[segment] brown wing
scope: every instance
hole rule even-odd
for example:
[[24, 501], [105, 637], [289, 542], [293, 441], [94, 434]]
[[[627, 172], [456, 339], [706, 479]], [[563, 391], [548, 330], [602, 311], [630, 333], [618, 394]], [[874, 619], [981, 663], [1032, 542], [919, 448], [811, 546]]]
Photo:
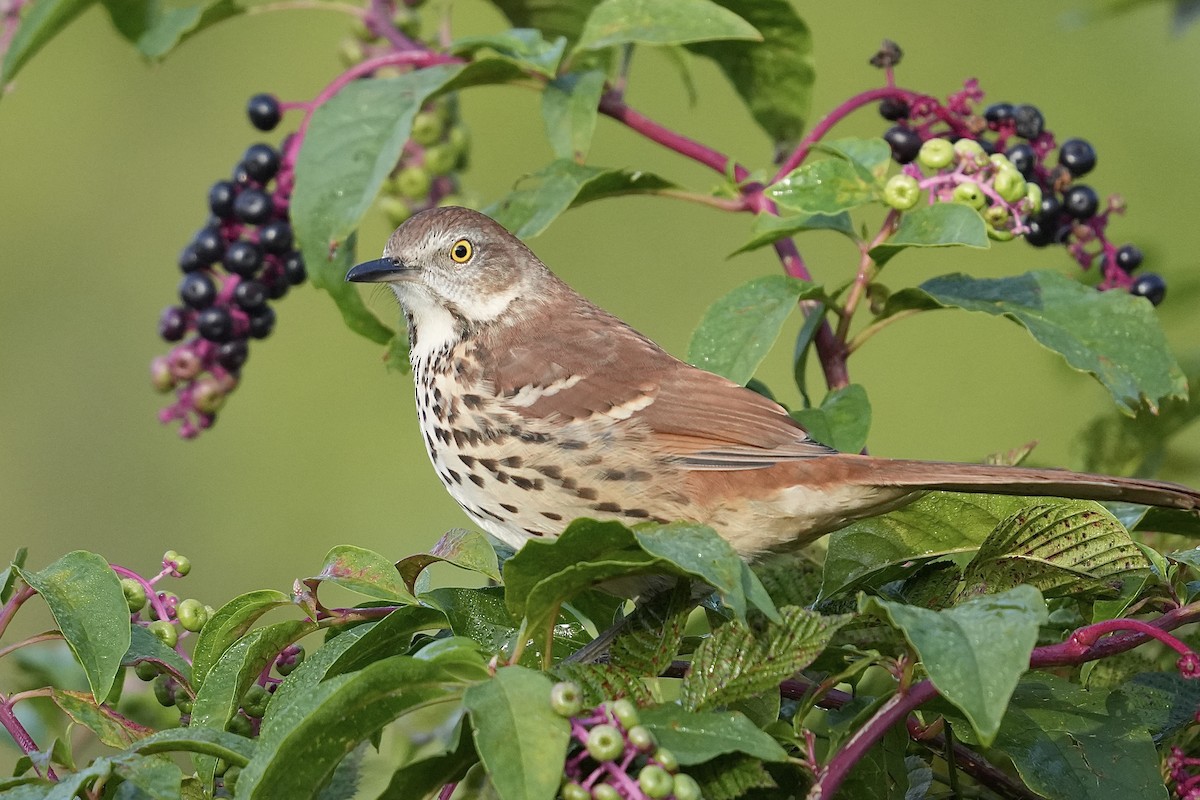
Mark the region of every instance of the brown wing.
[[[488, 367], [497, 391], [515, 411], [532, 418], [556, 418], [573, 421], [602, 417], [648, 426], [662, 448], [686, 468], [727, 470], [768, 467], [781, 461], [825, 455], [834, 451], [811, 440], [777, 403], [726, 379], [677, 360], [641, 334], [561, 285], [572, 301], [549, 304], [559, 313], [548, 314], [545, 306], [524, 310], [522, 326], [507, 326], [485, 338]], [[537, 330], [539, 335], [519, 341], [512, 340], [513, 329]], [[574, 313], [560, 313], [565, 305]]]

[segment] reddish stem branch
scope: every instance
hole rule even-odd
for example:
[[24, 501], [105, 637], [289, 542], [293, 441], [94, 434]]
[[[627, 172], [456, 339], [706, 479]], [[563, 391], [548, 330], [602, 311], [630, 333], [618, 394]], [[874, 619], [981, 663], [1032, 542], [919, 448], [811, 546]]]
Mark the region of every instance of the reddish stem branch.
[[[38, 752], [38, 746], [28, 731], [16, 716], [11, 701], [6, 697], [0, 694], [0, 724], [10, 735], [25, 755], [31, 756]], [[58, 780], [52, 768], [47, 768], [47, 776], [52, 780]], [[34, 763], [34, 769], [40, 777], [42, 772]]]
[[9, 623], [22, 604], [36, 593], [32, 587], [26, 587], [13, 593], [5, 604], [0, 610], [0, 636], [3, 635]]

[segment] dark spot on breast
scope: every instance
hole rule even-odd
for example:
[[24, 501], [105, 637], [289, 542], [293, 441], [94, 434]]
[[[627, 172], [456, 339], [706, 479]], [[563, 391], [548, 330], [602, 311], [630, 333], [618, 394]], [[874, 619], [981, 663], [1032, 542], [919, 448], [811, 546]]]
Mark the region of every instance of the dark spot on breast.
[[544, 535], [542, 532], [529, 528], [522, 529], [527, 533], [535, 537], [541, 537]]
[[508, 467], [517, 468], [521, 467], [523, 463], [523, 459], [518, 456], [510, 456], [502, 459], [501, 463]]
[[564, 517], [562, 515], [554, 512], [544, 512], [540, 512], [542, 516], [554, 521], [561, 521]]
[[632, 470], [626, 473], [626, 479], [632, 481], [643, 481], [648, 480], [652, 477], [650, 472], [641, 470]]
[[562, 478], [562, 470], [556, 466], [534, 466], [533, 469], [543, 475], [554, 480], [558, 480]]
[[455, 443], [458, 447], [463, 447], [466, 440], [466, 435], [460, 428], [455, 428], [453, 432], [453, 436]]
[[477, 409], [481, 407], [483, 403], [483, 400], [481, 396], [474, 394], [466, 394], [462, 396], [462, 400], [465, 406], [470, 409]]
[[480, 507], [480, 510], [483, 514], [499, 522], [506, 522], [505, 518], [500, 515], [485, 508]]
[[574, 478], [565, 477], [561, 479], [561, 484], [562, 488], [569, 490], [574, 490], [577, 486], [577, 482]]
[[521, 441], [529, 443], [544, 443], [549, 441], [549, 437], [544, 434], [529, 431], [515, 430], [509, 430], [510, 435], [516, 435]]
[[619, 470], [603, 470], [600, 477], [603, 480], [615, 481], [626, 480], [626, 472]]
[[621, 511], [621, 507], [616, 503], [607, 501], [598, 503], [592, 505], [591, 509], [598, 511], [616, 513]]
[[577, 496], [583, 499], [594, 500], [598, 498], [598, 493], [596, 489], [588, 487], [581, 487], [576, 490]]
[[435, 437], [446, 444], [449, 444], [451, 438], [451, 434], [449, 430], [438, 427], [435, 430]]
[[518, 512], [518, 507], [510, 504], [500, 503], [501, 507], [507, 511], [514, 514]]
[[481, 488], [484, 486], [484, 479], [480, 476], [473, 473], [468, 476], [469, 480], [477, 486]]
[[443, 398], [441, 391], [435, 386], [432, 391], [432, 395], [435, 402], [440, 403]]
[[435, 451], [436, 447], [433, 440], [427, 430], [424, 436], [427, 448], [430, 452]]
[[522, 489], [540, 491], [544, 488], [544, 482], [540, 479], [529, 479], [515, 474], [512, 478], [513, 484]]
[[468, 468], [472, 468], [476, 462], [476, 460], [474, 457], [464, 454], [459, 453], [458, 457], [462, 464]]
[[499, 470], [494, 470], [494, 477], [499, 483], [503, 484], [508, 483], [510, 478], [510, 474], [506, 472]]
[[561, 440], [557, 443], [561, 448], [569, 450], [583, 450], [587, 448], [587, 443], [577, 440]]
[[498, 463], [496, 459], [487, 458], [483, 459], [479, 459], [479, 464], [491, 472], [496, 472], [498, 468]]
[[635, 518], [647, 518], [651, 515], [645, 509], [627, 509], [622, 512], [624, 516]]

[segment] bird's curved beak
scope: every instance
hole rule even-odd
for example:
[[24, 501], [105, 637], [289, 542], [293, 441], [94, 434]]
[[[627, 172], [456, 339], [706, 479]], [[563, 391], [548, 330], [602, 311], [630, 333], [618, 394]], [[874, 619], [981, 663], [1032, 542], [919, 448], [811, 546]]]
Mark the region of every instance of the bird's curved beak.
[[402, 275], [416, 272], [415, 268], [407, 266], [397, 259], [387, 258], [381, 258], [359, 264], [350, 269], [344, 278], [348, 282], [389, 282]]

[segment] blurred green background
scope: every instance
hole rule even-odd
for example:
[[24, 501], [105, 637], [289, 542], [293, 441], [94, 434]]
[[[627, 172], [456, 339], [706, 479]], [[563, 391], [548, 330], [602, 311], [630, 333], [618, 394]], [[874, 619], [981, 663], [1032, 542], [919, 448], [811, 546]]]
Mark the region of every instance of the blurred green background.
[[[218, 25], [157, 65], [143, 64], [95, 7], [37, 56], [0, 104], [0, 231], [5, 277], [0, 301], [0, 548], [29, 545], [32, 567], [78, 547], [98, 551], [113, 561], [148, 573], [168, 546], [192, 557], [194, 574], [172, 588], [215, 605], [250, 588], [289, 588], [294, 578], [314, 574], [331, 545], [350, 542], [397, 558], [428, 547], [446, 530], [468, 522], [439, 486], [419, 441], [408, 376], [384, 371], [380, 349], [348, 331], [326, 296], [305, 285], [279, 304], [276, 334], [254, 345], [242, 382], [213, 430], [188, 443], [154, 418], [164, 400], [149, 387], [147, 363], [166, 348], [154, 334], [157, 315], [176, 295], [176, 254], [205, 219], [207, 187], [227, 175], [247, 145], [264, 137], [244, 120], [244, 100], [260, 90], [291, 100], [309, 100], [341, 69], [336, 53], [350, 18], [321, 10], [253, 15]], [[1200, 129], [1200, 30], [1169, 33], [1170, 3], [1148, 3], [1122, 16], [1087, 19], [1085, 3], [843, 0], [837, 3], [796, 3], [814, 32], [818, 74], [813, 116], [883, 79], [866, 61], [886, 36], [905, 47], [901, 85], [941, 95], [978, 76], [990, 100], [1036, 103], [1060, 139], [1083, 135], [1096, 145], [1100, 165], [1089, 179], [1101, 192], [1123, 193], [1131, 210], [1110, 229], [1117, 241], [1136, 241], [1171, 287], [1160, 316], [1180, 355], [1199, 350], [1195, 132]], [[1015, 325], [980, 315], [943, 311], [893, 326], [852, 359], [851, 377], [866, 386], [875, 410], [870, 449], [879, 455], [971, 460], [1038, 439], [1037, 462], [1069, 466], [1080, 427], [1113, 407], [1098, 384], [1065, 368]], [[747, 279], [779, 270], [769, 250], [726, 260], [747, 235], [751, 219], [664, 199], [608, 200], [567, 213], [531, 246], [576, 288], [681, 355], [694, 325], [711, 301]], [[674, 65], [645, 49], [635, 57], [628, 101], [653, 118], [728, 152], [754, 169], [769, 166], [770, 148], [720, 74], [706, 61], [693, 62], [700, 102], [690, 105]], [[467, 91], [461, 105], [475, 140], [466, 188], [488, 203], [550, 158], [534, 93], [512, 87]], [[884, 281], [894, 289], [952, 270], [995, 276], [1039, 268], [1075, 269], [1063, 251], [1012, 243], [983, 254], [961, 251], [903, 255], [888, 266]], [[716, 176], [602, 118], [589, 162], [651, 170], [701, 190], [716, 184]], [[798, 242], [816, 278], [835, 285], [853, 275], [855, 252], [837, 237], [812, 233]], [[456, 34], [498, 30], [504, 22], [486, 1], [462, 0], [452, 8]], [[790, 345], [781, 345], [761, 374], [790, 403]], [[835, 130], [835, 135], [879, 135], [888, 124], [869, 110]], [[363, 258], [376, 257], [389, 230], [375, 213], [360, 235]], [[1167, 476], [1200, 484], [1200, 470], [1185, 463]], [[391, 300], [376, 292], [370, 302], [387, 319], [397, 317]], [[1194, 452], [1200, 438], [1191, 430], [1178, 449]], [[280, 134], [300, 123], [296, 114], [286, 116]]]

